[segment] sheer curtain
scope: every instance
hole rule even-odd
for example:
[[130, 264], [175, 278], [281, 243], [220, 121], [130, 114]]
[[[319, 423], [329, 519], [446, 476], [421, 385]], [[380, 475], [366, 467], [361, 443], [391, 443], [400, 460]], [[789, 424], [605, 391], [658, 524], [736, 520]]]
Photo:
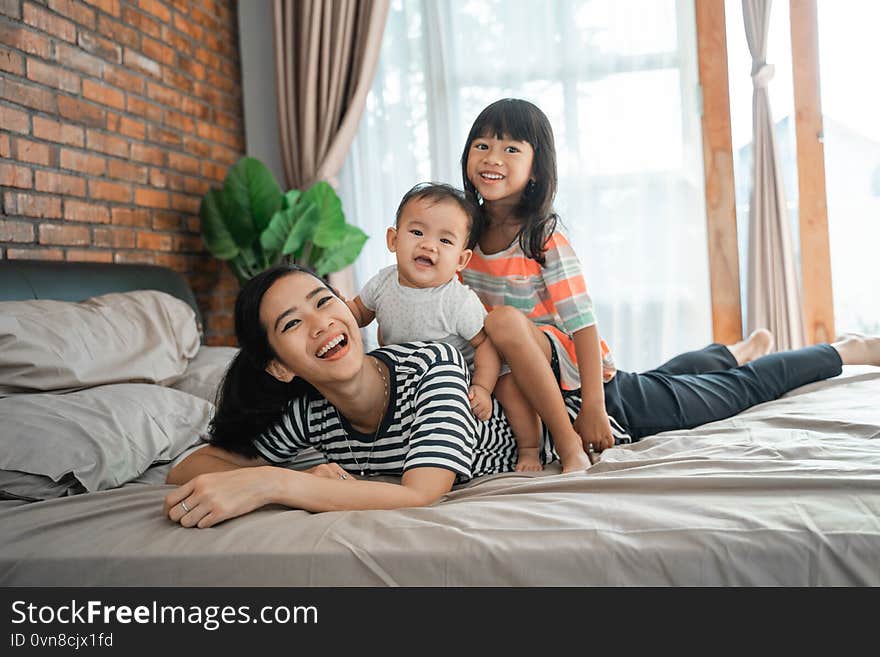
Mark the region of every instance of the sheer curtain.
[[711, 308], [709, 291], [693, 0], [578, 0], [538, 3], [527, 0], [394, 0], [391, 5], [378, 67], [358, 134], [339, 179], [346, 215], [372, 235], [354, 269], [359, 285], [393, 259], [385, 250], [384, 236], [402, 194], [419, 180], [438, 180], [461, 185], [459, 159], [470, 124], [484, 105], [504, 96], [523, 97], [539, 105], [552, 121], [556, 138], [560, 179], [556, 208], [582, 262], [602, 332], [623, 369], [649, 369], [677, 353], [711, 341]]

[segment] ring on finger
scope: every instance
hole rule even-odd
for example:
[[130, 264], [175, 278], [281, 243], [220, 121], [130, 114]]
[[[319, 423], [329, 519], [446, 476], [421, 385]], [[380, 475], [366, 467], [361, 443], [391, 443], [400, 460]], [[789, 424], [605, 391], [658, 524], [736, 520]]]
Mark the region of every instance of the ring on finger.
[[341, 480], [346, 480], [348, 477], [349, 476], [345, 473], [340, 473], [337, 477]]
[[182, 500], [180, 503], [182, 507], [186, 513], [188, 513], [192, 510], [186, 505], [186, 502]]

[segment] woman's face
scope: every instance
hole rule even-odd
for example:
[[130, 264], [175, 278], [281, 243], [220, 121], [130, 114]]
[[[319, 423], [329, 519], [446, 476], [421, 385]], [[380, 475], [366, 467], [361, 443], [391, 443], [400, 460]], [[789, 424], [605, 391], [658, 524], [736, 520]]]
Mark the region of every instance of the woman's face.
[[316, 386], [326, 382], [350, 380], [362, 367], [364, 354], [362, 341], [356, 321], [345, 303], [331, 292], [322, 281], [306, 273], [293, 273], [276, 281], [263, 296], [260, 308], [260, 320], [266, 330], [269, 343], [277, 357], [267, 366], [267, 371], [281, 381], [289, 381], [296, 375]]

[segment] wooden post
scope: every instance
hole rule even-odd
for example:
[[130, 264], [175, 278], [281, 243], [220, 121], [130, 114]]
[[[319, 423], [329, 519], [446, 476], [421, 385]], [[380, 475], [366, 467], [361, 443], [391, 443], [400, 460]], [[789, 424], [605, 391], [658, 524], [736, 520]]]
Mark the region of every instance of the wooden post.
[[729, 95], [725, 13], [723, 0], [696, 0], [696, 13], [699, 73], [703, 102], [702, 124], [710, 282], [714, 340], [726, 344], [737, 342], [743, 338], [733, 162]]
[[835, 336], [824, 160], [824, 155], [818, 50], [817, 0], [790, 0], [790, 17], [799, 197], [799, 223], [803, 308], [805, 335], [808, 344], [833, 341]]

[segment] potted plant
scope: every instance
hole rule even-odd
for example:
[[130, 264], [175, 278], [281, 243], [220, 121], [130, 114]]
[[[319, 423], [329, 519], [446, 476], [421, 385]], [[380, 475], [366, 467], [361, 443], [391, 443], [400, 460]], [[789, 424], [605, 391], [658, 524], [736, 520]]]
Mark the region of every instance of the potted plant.
[[201, 234], [208, 251], [217, 258], [228, 262], [231, 269], [242, 283], [264, 270], [284, 260], [309, 267], [321, 276], [343, 269], [355, 260], [368, 237], [361, 229], [346, 223], [339, 197], [328, 183], [320, 181], [304, 191], [294, 189], [283, 194], [273, 175], [258, 159], [244, 156], [227, 172], [222, 189], [210, 189], [203, 198], [200, 206]]

